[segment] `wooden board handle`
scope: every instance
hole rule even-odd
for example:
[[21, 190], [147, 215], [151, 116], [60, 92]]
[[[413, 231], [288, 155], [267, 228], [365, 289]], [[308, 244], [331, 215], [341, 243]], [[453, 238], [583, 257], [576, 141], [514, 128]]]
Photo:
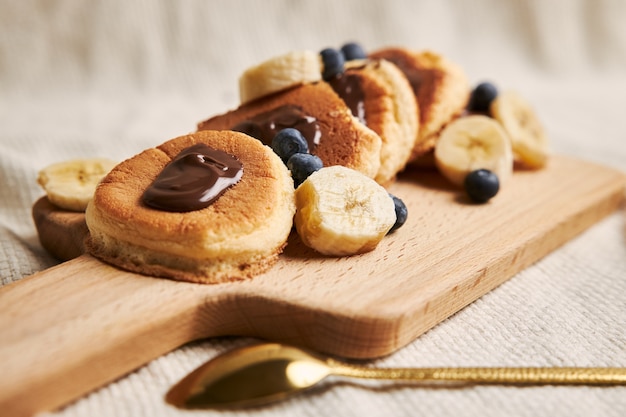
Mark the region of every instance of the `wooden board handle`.
[[0, 289], [0, 304], [2, 312], [0, 316], [0, 356], [3, 361], [0, 383], [0, 409], [3, 415], [11, 416], [32, 415], [39, 411], [53, 409], [81, 396], [118, 376], [126, 374], [149, 361], [186, 343], [212, 333], [210, 320], [198, 320], [199, 309], [208, 299], [219, 294], [219, 286], [205, 286], [147, 277], [124, 272], [103, 264], [89, 255], [83, 255], [75, 259], [29, 277]]

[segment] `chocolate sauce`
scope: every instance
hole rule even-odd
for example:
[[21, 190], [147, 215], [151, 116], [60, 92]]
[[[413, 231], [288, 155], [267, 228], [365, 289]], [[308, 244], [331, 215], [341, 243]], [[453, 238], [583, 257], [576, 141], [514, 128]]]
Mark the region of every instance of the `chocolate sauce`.
[[210, 205], [231, 186], [239, 181], [243, 173], [243, 165], [234, 157], [224, 152], [200, 143], [187, 148], [180, 152], [163, 170], [146, 190], [143, 195], [143, 202], [150, 207], [161, 210], [175, 212], [185, 212], [202, 209]]
[[271, 145], [272, 140], [279, 131], [286, 128], [294, 128], [300, 131], [307, 141], [311, 151], [320, 143], [321, 133], [320, 128], [315, 118], [306, 114], [299, 106], [291, 105], [285, 105], [266, 112], [261, 113], [239, 123], [231, 129], [237, 131], [247, 134], [260, 140], [267, 145]]
[[362, 89], [359, 77], [356, 75], [344, 72], [328, 80], [328, 82], [336, 93], [339, 95], [350, 109], [353, 115], [358, 118], [361, 123], [366, 124], [366, 118], [364, 104], [364, 93]]
[[419, 69], [409, 62], [405, 59], [401, 57], [390, 56], [386, 58], [396, 65], [403, 73], [409, 82], [416, 97], [432, 97], [432, 91], [424, 92], [420, 92], [422, 86], [436, 86], [436, 80], [440, 75], [436, 69]]

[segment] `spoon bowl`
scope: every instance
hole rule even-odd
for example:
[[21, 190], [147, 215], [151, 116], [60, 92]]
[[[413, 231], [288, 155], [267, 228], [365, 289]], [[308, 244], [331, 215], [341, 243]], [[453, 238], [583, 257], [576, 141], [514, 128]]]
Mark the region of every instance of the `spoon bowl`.
[[175, 385], [166, 395], [166, 401], [175, 406], [188, 409], [207, 408], [227, 408], [257, 406], [285, 399], [315, 385], [330, 375], [360, 378], [423, 382], [481, 384], [532, 385], [546, 384], [559, 385], [626, 385], [626, 368], [577, 368], [573, 367], [551, 368], [540, 367], [494, 368], [378, 368], [348, 364], [317, 353], [278, 343], [264, 343], [231, 350], [209, 361], [192, 372]]
[[289, 346], [275, 343], [267, 343], [232, 350], [204, 364], [188, 375], [171, 389], [166, 396], [166, 402], [181, 408], [204, 408], [208, 406], [215, 408], [230, 407], [234, 405], [243, 407], [260, 405], [284, 399], [316, 384], [332, 373], [331, 369], [326, 363], [324, 358], [313, 353]]

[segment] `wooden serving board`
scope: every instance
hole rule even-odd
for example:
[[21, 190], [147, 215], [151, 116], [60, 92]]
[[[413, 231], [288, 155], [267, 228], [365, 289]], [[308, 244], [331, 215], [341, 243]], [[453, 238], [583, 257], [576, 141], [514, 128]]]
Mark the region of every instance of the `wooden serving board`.
[[[0, 289], [0, 357], [5, 358], [0, 383], [0, 408], [6, 416], [28, 415], [38, 411], [58, 407], [91, 391], [188, 342], [202, 338], [224, 335], [245, 335], [296, 344], [343, 357], [370, 358], [388, 355], [539, 259], [617, 208], [623, 200], [626, 178], [622, 172], [575, 159], [554, 156], [542, 171], [518, 171], [493, 200], [484, 205], [471, 204], [459, 190], [452, 188], [436, 171], [407, 171], [389, 190], [406, 202], [410, 214], [405, 226], [386, 238], [375, 251], [354, 257], [336, 258], [320, 256], [303, 245], [294, 233], [278, 263], [269, 272], [244, 282], [210, 285], [183, 283], [125, 272], [85, 254]], [[33, 213], [43, 244], [60, 257], [72, 258], [82, 252], [81, 239], [87, 232], [81, 215], [57, 211], [43, 199], [34, 206]]]

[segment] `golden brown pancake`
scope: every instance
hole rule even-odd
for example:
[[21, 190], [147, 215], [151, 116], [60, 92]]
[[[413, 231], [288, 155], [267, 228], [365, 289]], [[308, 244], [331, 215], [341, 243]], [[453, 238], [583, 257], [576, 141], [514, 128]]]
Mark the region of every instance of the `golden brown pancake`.
[[381, 166], [375, 177], [376, 181], [384, 185], [391, 183], [407, 163], [417, 139], [419, 112], [416, 99], [405, 76], [395, 65], [388, 61], [380, 59], [350, 61], [346, 63], [345, 73], [329, 82], [351, 109], [352, 113], [382, 138], [381, 156]]
[[246, 103], [231, 111], [213, 117], [198, 124], [198, 130], [237, 130], [258, 138], [269, 146], [274, 135], [282, 128], [293, 127], [301, 131], [308, 141], [310, 153], [318, 156], [326, 166], [341, 165], [357, 170], [372, 178], [377, 175], [380, 167], [380, 156], [382, 140], [379, 135], [358, 121], [344, 102], [326, 82], [320, 82], [299, 86]]
[[[292, 227], [295, 209], [293, 181], [283, 162], [272, 150], [249, 136], [231, 131], [203, 131], [173, 139], [158, 147], [149, 149], [117, 165], [100, 183], [86, 212], [86, 220], [91, 235], [87, 245], [89, 253], [103, 260], [124, 269], [144, 274], [200, 283], [216, 283], [248, 278], [265, 271], [273, 265], [285, 244]], [[168, 164], [182, 151], [200, 142], [233, 156], [243, 165], [243, 173], [240, 179], [207, 207], [185, 212], [172, 212], [148, 207], [142, 198], [145, 191]]]
[[369, 57], [385, 59], [397, 65], [407, 78], [417, 99], [419, 110], [419, 116], [420, 124], [417, 142], [413, 150], [411, 161], [433, 150], [440, 131], [448, 123], [462, 113], [466, 106], [469, 97], [470, 87], [466, 76], [461, 68], [440, 55], [430, 51], [417, 52], [402, 48], [390, 47], [373, 52]]

